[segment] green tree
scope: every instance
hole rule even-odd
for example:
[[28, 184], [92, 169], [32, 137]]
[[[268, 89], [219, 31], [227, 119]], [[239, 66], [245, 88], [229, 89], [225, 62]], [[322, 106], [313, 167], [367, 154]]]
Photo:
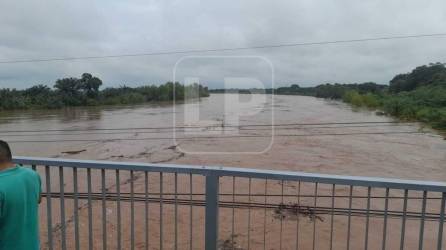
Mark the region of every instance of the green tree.
[[64, 78], [62, 79], [58, 79], [55, 84], [54, 87], [57, 91], [60, 96], [62, 103], [67, 106], [76, 106], [81, 105], [85, 102], [84, 97], [81, 90], [82, 90], [82, 84], [80, 80], [76, 78]]
[[53, 93], [52, 92], [51, 88], [45, 85], [40, 84], [29, 88], [23, 91], [23, 95], [24, 95], [31, 106], [47, 106], [46, 104], [48, 103], [48, 99], [52, 98]]
[[398, 93], [404, 91], [410, 91], [414, 90], [419, 87], [426, 86], [434, 84], [446, 84], [446, 69], [445, 64], [439, 63], [430, 63], [432, 64], [420, 66], [416, 68], [409, 73], [404, 74], [400, 74], [394, 77], [390, 82], [389, 91], [392, 93]]
[[99, 93], [99, 89], [102, 84], [102, 82], [99, 78], [95, 77], [94, 77], [89, 73], [83, 73], [80, 80], [81, 87], [85, 92], [88, 98], [94, 98], [98, 97]]

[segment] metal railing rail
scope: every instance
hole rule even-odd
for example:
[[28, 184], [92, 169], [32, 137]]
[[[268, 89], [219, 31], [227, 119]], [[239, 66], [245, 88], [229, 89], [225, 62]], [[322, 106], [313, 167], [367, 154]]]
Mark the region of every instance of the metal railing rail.
[[135, 163], [131, 162], [92, 161], [88, 160], [59, 159], [32, 157], [22, 157], [18, 156], [13, 158], [16, 164], [50, 166], [58, 166], [97, 169], [112, 169], [155, 172], [178, 173], [197, 174], [207, 176], [230, 176], [250, 178], [257, 178], [275, 180], [291, 180], [296, 181], [321, 183], [370, 187], [376, 187], [396, 189], [405, 189], [423, 191], [446, 192], [446, 182], [421, 181], [413, 180], [405, 180], [389, 178], [367, 177], [337, 175], [317, 174], [302, 172], [255, 169], [227, 167], [187, 165], [165, 164]]
[[[63, 236], [60, 245], [62, 249], [67, 249], [65, 236], [67, 232], [65, 225], [67, 213], [64, 198], [72, 197], [74, 204], [73, 214], [75, 226], [73, 233], [76, 240], [74, 248], [80, 250], [78, 220], [80, 215], [78, 207], [82, 196], [78, 189], [78, 171], [85, 170], [87, 177], [87, 191], [83, 197], [87, 200], [88, 216], [88, 248], [93, 250], [93, 219], [95, 215], [92, 208], [93, 199], [102, 201], [102, 232], [103, 249], [107, 249], [107, 222], [105, 218], [107, 211], [107, 202], [117, 201], [118, 232], [122, 229], [120, 204], [121, 199], [131, 203], [130, 227], [131, 241], [131, 249], [135, 249], [135, 202], [141, 201], [145, 203], [145, 230], [149, 231], [148, 218], [148, 202], [158, 202], [160, 207], [159, 230], [159, 248], [163, 249], [163, 233], [167, 224], [163, 222], [163, 205], [175, 204], [175, 241], [171, 245], [178, 250], [178, 205], [190, 205], [190, 241], [192, 248], [192, 206], [198, 201], [194, 199], [192, 175], [204, 176], [204, 191], [198, 195], [204, 198], [199, 205], [204, 206], [204, 249], [228, 249], [222, 242], [220, 232], [222, 219], [219, 215], [225, 203], [232, 211], [232, 230], [229, 226], [222, 229], [231, 232], [230, 239], [232, 249], [236, 249], [234, 229], [237, 225], [234, 218], [236, 200], [241, 194], [236, 192], [236, 178], [248, 179], [249, 183], [242, 192], [250, 199], [238, 202], [248, 209], [248, 229], [246, 235], [248, 249], [253, 247], [250, 239], [254, 234], [250, 231], [254, 230], [252, 215], [257, 205], [264, 204], [259, 201], [252, 202], [256, 195], [264, 195], [265, 211], [277, 205], [274, 215], [280, 215], [278, 229], [280, 249], [282, 248], [283, 227], [290, 223], [286, 220], [292, 211], [297, 215], [296, 242], [296, 250], [303, 243], [299, 241], [300, 215], [307, 215], [312, 218], [313, 227], [312, 231], [313, 240], [309, 247], [317, 250], [317, 229], [318, 213], [330, 214], [330, 249], [334, 249], [333, 242], [333, 232], [334, 216], [341, 211], [348, 215], [347, 249], [351, 248], [350, 243], [352, 216], [359, 211], [352, 207], [357, 199], [364, 200], [365, 207], [361, 211], [366, 218], [364, 236], [364, 249], [368, 248], [372, 214], [377, 214], [383, 218], [382, 249], [386, 249], [387, 231], [387, 223], [393, 211], [389, 208], [390, 190], [398, 190], [402, 192], [399, 198], [402, 202], [402, 208], [398, 212], [402, 220], [400, 236], [400, 249], [405, 249], [407, 219], [420, 218], [418, 249], [423, 249], [424, 244], [426, 216], [438, 221], [436, 241], [436, 249], [443, 249], [446, 192], [446, 183], [442, 182], [422, 181], [367, 177], [333, 175], [298, 172], [210, 166], [187, 166], [183, 165], [95, 161], [29, 157], [16, 156], [13, 161], [18, 164], [32, 166], [33, 168], [44, 167], [45, 184], [46, 188], [45, 196], [47, 201], [48, 249], [53, 249], [53, 240], [52, 236], [54, 229], [51, 199], [60, 198], [60, 231]], [[159, 190], [157, 199], [150, 198], [148, 193], [149, 173], [159, 173]], [[177, 176], [181, 175], [190, 175], [190, 197], [184, 197], [188, 192], [179, 193]], [[120, 188], [120, 171], [130, 171], [130, 191], [123, 197]], [[348, 198], [348, 207], [335, 208], [335, 199], [343, 199], [335, 195], [339, 186], [350, 187], [343, 197]], [[163, 174], [174, 174], [175, 191], [171, 193], [163, 193]], [[115, 170], [116, 186], [116, 193], [111, 195], [106, 187], [106, 171]], [[146, 191], [139, 194], [135, 192], [135, 172], [145, 172], [144, 185]], [[64, 168], [72, 168], [74, 189], [71, 193], [65, 190]], [[293, 205], [286, 203], [291, 195], [284, 193], [284, 189], [290, 189], [286, 182], [299, 183], [291, 188], [297, 191], [298, 202]], [[51, 190], [52, 185], [51, 180], [52, 171], [59, 172], [60, 196]], [[261, 194], [254, 194], [251, 185], [255, 180], [263, 180], [265, 192]], [[414, 217], [414, 213], [408, 209], [408, 202], [419, 199], [422, 210]], [[268, 195], [268, 185], [276, 185], [281, 192], [273, 194], [280, 200], [274, 200], [273, 204], [267, 203], [267, 199], [275, 199]], [[310, 195], [301, 194], [301, 184], [312, 184], [314, 188]], [[220, 189], [232, 189], [232, 200], [223, 200]], [[371, 209], [371, 204], [377, 199], [383, 200], [384, 210]], [[372, 188], [383, 189], [386, 193], [381, 198], [372, 196]], [[304, 206], [299, 202], [307, 197], [314, 197], [314, 204]], [[353, 189], [365, 188], [365, 194], [358, 198], [353, 195]], [[100, 181], [92, 183], [92, 170], [100, 171]], [[224, 177], [232, 179], [232, 187], [222, 185]], [[423, 192], [423, 197], [409, 197], [409, 192]], [[329, 185], [330, 193], [324, 194], [319, 185]], [[145, 232], [143, 236], [137, 236], [144, 238], [148, 250], [149, 232]], [[266, 219], [265, 217], [263, 247], [266, 248]], [[327, 206], [318, 206], [317, 202], [327, 198]], [[429, 207], [438, 206], [434, 212], [426, 211], [426, 203]], [[97, 183], [101, 187], [101, 191], [96, 193], [92, 190]], [[121, 250], [122, 240], [119, 234], [117, 248]], [[433, 198], [440, 204], [430, 204]], [[428, 196], [431, 192], [439, 195]], [[231, 191], [225, 195], [231, 197]], [[272, 180], [280, 182], [271, 184]], [[358, 245], [352, 249], [359, 249]]]

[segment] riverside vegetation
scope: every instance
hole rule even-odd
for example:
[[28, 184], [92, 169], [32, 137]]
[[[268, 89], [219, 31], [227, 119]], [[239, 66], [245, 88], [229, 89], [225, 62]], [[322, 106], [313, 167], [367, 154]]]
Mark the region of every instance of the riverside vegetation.
[[401, 74], [397, 75], [390, 81], [389, 86], [377, 91], [368, 91], [348, 90], [343, 93], [342, 98], [343, 101], [357, 107], [364, 107], [381, 110], [385, 113], [403, 120], [414, 121], [420, 121], [428, 124], [437, 129], [446, 130], [446, 69], [444, 64], [438, 63], [417, 67], [409, 73]]
[[198, 84], [194, 84], [185, 86], [178, 83], [168, 82], [158, 86], [154, 85], [150, 85], [132, 88], [125, 86], [114, 88], [107, 88], [100, 90], [102, 84], [102, 80], [88, 73], [84, 73], [80, 78], [68, 78], [58, 79], [55, 83], [54, 88], [51, 88], [46, 85], [37, 85], [24, 90], [10, 89], [0, 89], [0, 110], [26, 109], [35, 108], [59, 108], [77, 106], [114, 105], [119, 104], [135, 104], [147, 102], [152, 102], [171, 101], [175, 97], [176, 100], [184, 100], [185, 96], [193, 98], [196, 97], [209, 97], [208, 88]]
[[382, 85], [371, 82], [356, 84], [324, 84], [313, 87], [304, 87], [294, 84], [289, 87], [261, 90], [257, 89], [245, 90], [211, 90], [211, 93], [233, 92], [270, 93], [285, 95], [298, 95], [313, 96], [321, 98], [338, 99], [350, 104], [355, 107], [363, 107], [375, 110], [379, 110], [379, 113], [393, 116], [405, 121], [420, 121], [440, 130], [446, 130], [446, 68], [444, 63], [432, 63], [430, 64], [417, 67], [410, 72], [396, 75], [387, 85]]

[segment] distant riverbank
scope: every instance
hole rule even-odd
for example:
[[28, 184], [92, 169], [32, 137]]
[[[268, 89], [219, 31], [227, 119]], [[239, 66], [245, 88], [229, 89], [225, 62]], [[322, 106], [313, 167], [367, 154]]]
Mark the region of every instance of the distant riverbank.
[[382, 85], [371, 82], [356, 84], [324, 84], [313, 87], [304, 87], [294, 84], [289, 87], [282, 87], [275, 89], [236, 89], [224, 90], [222, 89], [210, 90], [211, 93], [260, 93], [284, 95], [294, 95], [311, 96], [322, 98], [341, 100], [355, 107], [362, 107], [374, 110], [378, 110], [378, 114], [389, 115], [404, 121], [419, 121], [443, 132], [446, 131], [446, 69], [445, 64], [439, 63], [435, 63], [418, 67], [410, 72], [396, 75], [389, 83], [389, 85]]
[[24, 90], [10, 89], [0, 89], [0, 110], [47, 109], [58, 109], [68, 107], [111, 105], [122, 105], [172, 101], [173, 99], [180, 101], [186, 98], [192, 98], [209, 97], [208, 88], [198, 84], [194, 84], [185, 86], [179, 83], [168, 82], [161, 85], [149, 85], [131, 88], [133, 87], [122, 86], [115, 88], [107, 88], [100, 90], [103, 81], [86, 72], [80, 78], [66, 78], [58, 79], [52, 89], [46, 85], [37, 85]]

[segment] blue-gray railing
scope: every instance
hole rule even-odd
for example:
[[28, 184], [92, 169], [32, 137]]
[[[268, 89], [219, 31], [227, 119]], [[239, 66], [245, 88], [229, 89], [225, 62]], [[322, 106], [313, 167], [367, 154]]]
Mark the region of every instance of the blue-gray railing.
[[222, 167], [190, 166], [166, 164], [131, 163], [23, 157], [14, 157], [16, 164], [30, 166], [41, 174], [44, 198], [41, 207], [41, 226], [42, 248], [55, 249], [267, 249], [443, 249], [446, 190], [446, 183], [436, 182], [304, 173], [296, 172]]

